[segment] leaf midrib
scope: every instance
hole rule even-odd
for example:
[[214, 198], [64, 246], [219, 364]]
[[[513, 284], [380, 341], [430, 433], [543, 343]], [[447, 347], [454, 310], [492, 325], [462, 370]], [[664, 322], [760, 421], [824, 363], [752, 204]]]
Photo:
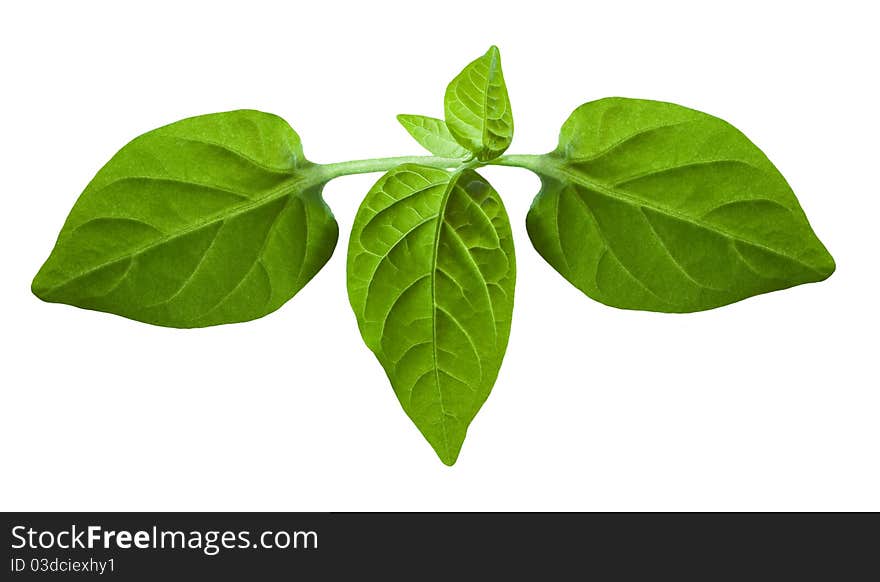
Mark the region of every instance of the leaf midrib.
[[486, 81], [486, 85], [483, 91], [483, 103], [481, 121], [481, 144], [483, 148], [490, 149], [489, 140], [489, 92], [492, 85], [492, 79], [495, 73], [497, 54], [491, 54], [487, 68]]
[[443, 432], [443, 438], [447, 456], [450, 452], [446, 415], [447, 415], [443, 402], [443, 393], [440, 382], [437, 321], [439, 309], [436, 299], [437, 266], [439, 256], [440, 236], [444, 221], [445, 211], [452, 192], [456, 186], [458, 180], [461, 175], [461, 170], [451, 176], [446, 186], [436, 219], [437, 223], [435, 229], [431, 263], [430, 282], [432, 318], [432, 357], [435, 382], [438, 394], [441, 416], [441, 425]]
[[740, 243], [761, 249], [801, 265], [823, 278], [827, 274], [806, 262], [789, 254], [738, 235], [716, 225], [711, 225], [694, 217], [688, 216], [673, 209], [644, 200], [591, 179], [584, 174], [571, 169], [564, 162], [545, 156], [536, 170], [559, 180], [570, 180], [595, 193], [639, 208], [645, 208], [690, 224], [702, 229], [717, 233], [724, 237]]
[[[103, 262], [89, 269], [78, 273], [62, 282], [47, 289], [43, 294], [50, 296], [60, 289], [90, 275], [100, 271], [123, 260], [138, 256], [148, 251], [166, 244], [172, 241], [217, 223], [224, 223], [228, 220], [245, 214], [257, 208], [285, 197], [295, 195], [296, 191], [304, 192], [321, 183], [321, 179], [318, 172], [308, 180], [308, 170], [303, 170], [301, 174], [291, 174], [291, 179], [268, 191], [266, 195], [261, 198], [237, 206], [234, 211], [227, 213], [219, 213], [206, 220], [196, 222], [189, 226], [158, 238], [125, 254]], [[185, 181], [173, 179], [169, 181], [185, 184], [189, 183]]]

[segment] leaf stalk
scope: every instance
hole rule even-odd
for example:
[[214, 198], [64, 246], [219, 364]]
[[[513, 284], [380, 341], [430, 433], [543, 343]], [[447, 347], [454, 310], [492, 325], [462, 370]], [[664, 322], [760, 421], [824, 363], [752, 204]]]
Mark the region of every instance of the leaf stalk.
[[453, 158], [434, 156], [403, 156], [365, 159], [339, 162], [328, 164], [316, 164], [316, 170], [321, 181], [326, 182], [342, 176], [369, 173], [386, 172], [400, 165], [410, 163], [434, 168], [458, 170], [467, 169], [475, 169], [489, 165], [494, 165], [525, 168], [537, 172], [541, 167], [542, 156], [536, 155], [521, 154], [502, 156], [493, 160], [482, 162], [473, 157], [469, 159]]
[[463, 160], [459, 158], [446, 158], [434, 156], [401, 156], [397, 157], [377, 158], [347, 161], [320, 165], [318, 169], [322, 178], [328, 181], [341, 176], [368, 173], [385, 172], [403, 164], [410, 163], [442, 169], [454, 168], [463, 164]]

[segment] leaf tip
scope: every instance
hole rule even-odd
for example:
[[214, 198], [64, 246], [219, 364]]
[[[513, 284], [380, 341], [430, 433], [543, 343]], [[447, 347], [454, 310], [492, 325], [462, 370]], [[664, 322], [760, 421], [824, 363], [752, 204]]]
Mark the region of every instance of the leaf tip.
[[452, 466], [456, 463], [461, 451], [463, 444], [465, 435], [461, 434], [455, 438], [447, 438], [447, 436], [440, 438], [429, 438], [428, 440], [438, 457], [446, 466]]
[[51, 290], [51, 286], [44, 275], [44, 271], [41, 269], [34, 278], [31, 284], [31, 292], [38, 298], [44, 301], [49, 301], [48, 296]]
[[456, 462], [460, 452], [460, 448], [456, 449], [457, 450], [436, 451], [438, 456], [443, 463], [447, 466], [453, 466]]
[[821, 280], [828, 279], [836, 270], [836, 262], [831, 254], [826, 250], [823, 257], [822, 256], [822, 261], [819, 267], [819, 271], [821, 275]]

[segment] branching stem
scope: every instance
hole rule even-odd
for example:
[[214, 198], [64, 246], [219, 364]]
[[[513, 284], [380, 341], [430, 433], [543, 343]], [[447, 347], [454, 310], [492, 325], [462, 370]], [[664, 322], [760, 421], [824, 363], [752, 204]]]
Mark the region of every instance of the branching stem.
[[456, 167], [463, 164], [463, 160], [456, 158], [445, 158], [433, 156], [402, 156], [398, 157], [378, 158], [348, 161], [323, 165], [319, 166], [321, 174], [328, 180], [341, 176], [366, 173], [383, 172], [387, 171], [402, 164], [410, 163], [444, 169]]
[[317, 165], [319, 175], [325, 182], [342, 176], [367, 173], [386, 172], [402, 164], [410, 163], [442, 169], [450, 169], [457, 170], [467, 168], [477, 168], [487, 165], [494, 165], [520, 167], [536, 171], [540, 164], [540, 155], [508, 155], [486, 162], [480, 162], [475, 159], [464, 160], [460, 158], [448, 158], [433, 156], [405, 156], [357, 160]]

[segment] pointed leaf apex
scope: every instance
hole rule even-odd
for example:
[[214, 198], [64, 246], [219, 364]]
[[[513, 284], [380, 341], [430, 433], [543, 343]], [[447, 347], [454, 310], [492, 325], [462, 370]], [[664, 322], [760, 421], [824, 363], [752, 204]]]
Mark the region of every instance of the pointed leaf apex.
[[437, 453], [440, 460], [447, 466], [452, 466], [456, 463], [460, 450], [460, 446], [458, 450], [454, 451], [449, 451], [444, 454]]
[[509, 147], [513, 136], [513, 118], [506, 86], [502, 71], [499, 49], [493, 44], [487, 52], [470, 63], [457, 75], [447, 87], [444, 100], [445, 123], [455, 140], [482, 161], [488, 161], [498, 157]]

